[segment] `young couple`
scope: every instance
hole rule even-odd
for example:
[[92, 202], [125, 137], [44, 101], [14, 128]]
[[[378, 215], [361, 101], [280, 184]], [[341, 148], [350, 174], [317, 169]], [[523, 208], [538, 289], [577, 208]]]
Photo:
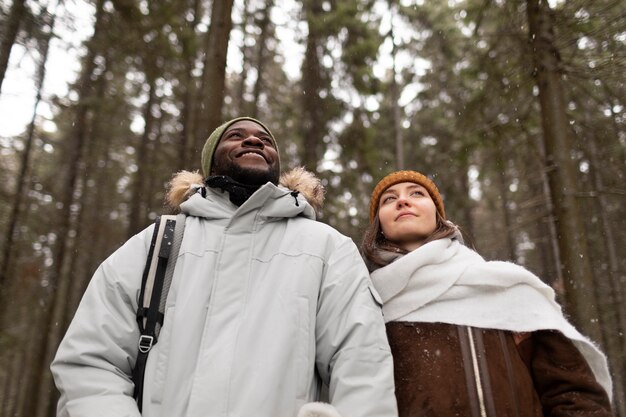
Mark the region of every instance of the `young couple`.
[[277, 417], [512, 416], [610, 416], [611, 382], [603, 354], [565, 320], [550, 288], [524, 268], [503, 262], [487, 262], [463, 244], [456, 227], [446, 219], [443, 201], [433, 181], [415, 171], [400, 171], [383, 178], [372, 191], [370, 222], [360, 253], [352, 241], [326, 225], [313, 221], [323, 199], [323, 189], [312, 175], [298, 168], [281, 176], [278, 146], [271, 132], [264, 124], [247, 116], [225, 122], [210, 135], [202, 152], [202, 175], [184, 172], [172, 179], [169, 203], [186, 215], [184, 234], [168, 298], [162, 331], [148, 358], [141, 411], [133, 398], [132, 369], [138, 353], [137, 299], [153, 227], [138, 233], [113, 254], [97, 269], [53, 362], [52, 369], [60, 395], [58, 416]]

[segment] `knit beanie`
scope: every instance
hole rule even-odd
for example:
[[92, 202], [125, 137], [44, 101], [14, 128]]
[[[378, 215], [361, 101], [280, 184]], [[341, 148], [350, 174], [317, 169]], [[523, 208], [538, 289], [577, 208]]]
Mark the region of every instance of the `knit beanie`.
[[238, 117], [224, 123], [215, 129], [210, 135], [206, 141], [201, 154], [201, 165], [204, 178], [208, 177], [211, 173], [212, 163], [214, 152], [224, 132], [232, 125], [237, 122], [244, 120], [248, 120], [258, 124], [266, 130], [275, 142], [274, 137], [270, 130], [261, 122], [251, 117], [243, 116], [245, 117]]
[[409, 182], [423, 186], [427, 190], [435, 205], [438, 212], [443, 219], [446, 219], [443, 201], [437, 187], [434, 182], [424, 175], [418, 172], [405, 170], [406, 171], [398, 171], [385, 176], [375, 187], [372, 193], [370, 201], [370, 210], [369, 214], [371, 223], [375, 217], [379, 207], [379, 203], [382, 193], [390, 187], [398, 183]]

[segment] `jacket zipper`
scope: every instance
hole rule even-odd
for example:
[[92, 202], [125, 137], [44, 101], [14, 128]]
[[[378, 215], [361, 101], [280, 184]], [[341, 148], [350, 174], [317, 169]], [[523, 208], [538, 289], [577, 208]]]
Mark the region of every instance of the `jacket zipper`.
[[481, 417], [487, 417], [485, 402], [484, 392], [480, 375], [475, 343], [470, 326], [465, 327], [467, 335], [469, 341], [472, 364], [473, 374], [475, 378], [476, 388], [477, 393], [479, 402], [480, 413]]
[[494, 394], [490, 372], [490, 367], [487, 358], [488, 357], [484, 339], [484, 330], [477, 328], [471, 328], [472, 334], [475, 340], [475, 344], [477, 352], [477, 356], [480, 373], [479, 374], [483, 380], [481, 385], [484, 393], [484, 402], [487, 416], [497, 416], [498, 414], [494, 400]]

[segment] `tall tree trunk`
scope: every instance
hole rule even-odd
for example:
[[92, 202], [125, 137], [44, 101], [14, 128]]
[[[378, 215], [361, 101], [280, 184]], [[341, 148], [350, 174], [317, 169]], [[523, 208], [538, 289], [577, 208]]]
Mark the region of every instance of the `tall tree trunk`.
[[538, 275], [544, 282], [556, 289], [556, 284], [562, 288], [562, 282], [559, 278], [560, 269], [559, 262], [555, 261], [555, 254], [558, 250], [556, 239], [556, 234], [552, 217], [553, 212], [550, 201], [547, 177], [544, 169], [545, 163], [545, 154], [542, 140], [535, 135], [531, 135], [524, 126], [522, 132], [525, 151], [517, 166], [537, 166], [530, 172], [536, 172], [537, 176], [533, 176], [527, 181], [529, 190], [535, 190], [531, 194], [530, 201], [522, 204], [534, 211], [532, 231], [535, 237], [531, 239], [537, 247], [533, 250], [537, 255], [538, 268], [537, 266]]
[[[554, 218], [554, 210], [547, 171], [543, 169], [539, 171], [542, 195], [545, 202], [545, 210], [548, 214], [544, 218], [545, 225], [539, 225], [541, 232], [540, 234], [545, 233], [546, 227], [549, 232], [544, 245], [549, 253], [549, 260], [547, 260], [545, 253], [542, 257], [546, 263], [546, 268], [555, 272], [541, 277], [545, 282], [555, 289], [558, 298], [561, 298], [563, 294], [563, 272], [561, 265], [557, 234]], [[544, 139], [530, 133], [526, 127], [520, 125], [526, 137], [529, 144], [534, 144], [542, 166], [547, 166], [545, 144]], [[553, 262], [549, 266], [548, 262]]]
[[2, 396], [2, 400], [0, 404], [0, 415], [7, 416], [13, 416], [17, 414], [16, 411], [18, 404], [18, 395], [21, 384], [25, 375], [23, 371], [23, 366], [25, 362], [25, 352], [21, 349], [15, 349], [9, 353], [10, 360], [7, 367], [8, 372], [2, 382], [0, 386], [4, 385]]
[[[13, 200], [10, 214], [7, 223], [7, 227], [0, 266], [0, 289], [5, 283], [10, 270], [11, 257], [17, 226], [20, 220], [23, 199], [26, 194], [26, 186], [28, 182], [28, 176], [37, 115], [37, 110], [42, 98], [42, 90], [46, 72], [46, 66], [47, 62], [51, 37], [54, 32], [56, 17], [56, 12], [50, 15], [49, 30], [41, 45], [41, 59], [38, 65], [36, 77], [36, 97], [33, 107], [33, 111], [26, 135], [24, 148], [21, 157], [20, 171], [18, 175], [15, 196]], [[20, 1], [15, 1], [12, 8], [12, 12], [16, 7], [21, 8], [16, 5]], [[20, 6], [23, 10], [24, 5]], [[3, 78], [4, 73], [0, 74]]]
[[60, 341], [64, 330], [60, 324], [63, 320], [64, 304], [73, 278], [72, 274], [62, 275], [67, 258], [68, 241], [75, 215], [72, 207], [76, 188], [79, 168], [88, 129], [88, 121], [93, 101], [90, 100], [93, 88], [92, 76], [96, 67], [95, 60], [96, 54], [96, 41], [101, 31], [104, 0], [99, 0], [96, 9], [96, 21], [91, 43], [88, 47], [81, 76], [78, 83], [78, 91], [79, 101], [77, 105], [73, 132], [69, 138], [69, 154], [67, 160], [71, 162], [63, 184], [62, 195], [60, 201], [62, 208], [60, 212], [60, 222], [57, 232], [57, 239], [53, 267], [51, 272], [50, 281], [53, 291], [49, 305], [46, 309], [41, 330], [44, 336], [44, 341], [35, 353], [33, 363], [38, 372], [38, 378], [30, 383], [27, 392], [28, 402], [24, 415], [36, 417], [46, 417], [55, 397], [55, 392], [49, 368], [50, 363]]
[[270, 21], [270, 15], [273, 4], [273, 0], [269, 0], [265, 4], [262, 17], [259, 23], [260, 34], [257, 44], [257, 65], [256, 63], [257, 77], [253, 91], [253, 101], [250, 112], [251, 116], [256, 118], [259, 117], [259, 104], [260, 96], [264, 88], [264, 77], [267, 52], [267, 40], [269, 35]]
[[[77, 225], [76, 245], [81, 248], [80, 257], [73, 258], [70, 269], [75, 277], [65, 304], [65, 310], [62, 324], [63, 328], [67, 328], [72, 319], [78, 305], [96, 267], [109, 253], [99, 249], [102, 245], [102, 241], [109, 239], [110, 221], [103, 219], [102, 214], [108, 212], [104, 202], [110, 202], [113, 198], [108, 188], [110, 184], [110, 168], [111, 156], [114, 152], [114, 143], [106, 138], [108, 134], [107, 125], [110, 119], [104, 112], [98, 112], [94, 114], [92, 125], [92, 134], [89, 138], [89, 144], [85, 157], [85, 172], [90, 176], [85, 179], [85, 183], [93, 181], [94, 187], [85, 187], [82, 200], [84, 208], [81, 212], [81, 218]], [[106, 92], [110, 85], [107, 77], [100, 77], [97, 82], [95, 97], [96, 102], [103, 102], [107, 99]], [[109, 71], [110, 57], [106, 57], [103, 71], [103, 75]]]
[[4, 80], [9, 61], [12, 48], [17, 38], [20, 26], [26, 11], [26, 0], [13, 0], [8, 16], [5, 21], [5, 27], [1, 34], [0, 43], [0, 92], [1, 92], [3, 81]]
[[199, 161], [199, 155], [206, 139], [209, 135], [222, 121], [222, 111], [225, 94], [225, 82], [226, 62], [230, 33], [232, 26], [232, 20], [231, 16], [233, 0], [213, 0], [211, 15], [211, 21], [207, 37], [202, 82], [200, 90], [198, 114], [196, 118], [198, 126], [194, 140], [194, 162]]
[[187, 169], [192, 163], [190, 155], [191, 149], [195, 144], [193, 140], [195, 128], [194, 110], [195, 94], [196, 90], [195, 85], [195, 80], [193, 73], [197, 52], [195, 45], [196, 37], [196, 30], [200, 14], [201, 0], [191, 0], [187, 12], [192, 15], [192, 20], [182, 28], [181, 42], [182, 48], [182, 59], [184, 63], [184, 71], [182, 83], [182, 105], [180, 121], [182, 127], [180, 135], [181, 143], [179, 147], [178, 164], [178, 169]]
[[[167, 136], [163, 134], [164, 123], [164, 119], [160, 117], [154, 120], [153, 135], [154, 139], [150, 141], [148, 151], [147, 168], [146, 172], [148, 177], [146, 183], [145, 181], [146, 190], [152, 190], [146, 202], [148, 208], [162, 207], [163, 201], [159, 192], [163, 186], [164, 183], [162, 174], [160, 173], [159, 162], [159, 154], [157, 150], [162, 136]], [[155, 104], [157, 108], [161, 105], [161, 99], [157, 97], [157, 101]], [[150, 214], [149, 209], [146, 214], [146, 221], [150, 221], [147, 215]], [[155, 196], [159, 195], [160, 200]]]
[[320, 95], [323, 85], [322, 68], [320, 60], [320, 52], [322, 37], [319, 21], [323, 12], [321, 0], [304, 0], [303, 5], [308, 25], [308, 34], [304, 60], [302, 64], [302, 84], [303, 94], [302, 99], [303, 107], [302, 128], [303, 142], [301, 158], [302, 164], [305, 168], [314, 172], [317, 171], [317, 165], [322, 156], [321, 146], [323, 142], [323, 135], [326, 129], [323, 114], [323, 101]]
[[[75, 278], [72, 283], [69, 293], [66, 299], [64, 315], [60, 325], [63, 329], [67, 328], [78, 305], [90, 277], [86, 274], [87, 268], [81, 268], [76, 265], [82, 260], [100, 259], [95, 255], [98, 243], [103, 237], [103, 233], [99, 233], [98, 226], [102, 221], [102, 214], [104, 210], [100, 202], [105, 199], [98, 185], [105, 184], [107, 172], [106, 165], [97, 169], [99, 157], [105, 158], [108, 164], [111, 152], [107, 149], [103, 150], [98, 147], [99, 142], [110, 146], [111, 141], [105, 140], [98, 136], [99, 132], [107, 131], [103, 126], [110, 121], [102, 112], [94, 112], [92, 124], [92, 134], [88, 136], [87, 150], [84, 160], [84, 171], [86, 175], [83, 181], [83, 189], [80, 212], [76, 224], [77, 224], [74, 248], [81, 247], [81, 256], [75, 256], [71, 258], [69, 270]], [[105, 92], [109, 84], [106, 77], [100, 77], [95, 88], [94, 100], [99, 103], [106, 101]], [[105, 74], [108, 72], [109, 59], [104, 59], [105, 67], [101, 73]], [[91, 178], [96, 186], [91, 189], [86, 185]], [[88, 236], [84, 236], [85, 229]], [[92, 199], [97, 200], [94, 204]]]
[[[602, 178], [601, 164], [594, 137], [594, 139], [587, 142], [588, 149], [588, 153], [591, 164], [594, 187], [594, 194], [596, 197], [596, 206], [600, 217], [602, 232], [603, 233], [609, 267], [610, 284], [613, 300], [612, 306], [617, 317], [617, 321], [618, 327], [612, 336], [624, 335], [626, 332], [626, 303], [624, 291], [626, 283], [624, 276], [620, 277], [620, 273], [618, 249], [615, 238], [614, 231], [607, 208], [609, 204], [606, 197], [604, 182]], [[625, 337], [618, 338], [621, 342], [621, 352], [626, 355]], [[626, 409], [624, 414], [626, 417]]]
[[[517, 256], [515, 250], [515, 244], [513, 236], [513, 230], [509, 205], [509, 195], [508, 182], [506, 172], [506, 160], [503, 154], [503, 148], [507, 144], [498, 144], [495, 146], [497, 174], [496, 185], [499, 191], [500, 203], [503, 219], [505, 237], [506, 245], [505, 249], [506, 253], [505, 256], [512, 262], [517, 262]], [[500, 137], [502, 141], [505, 141], [504, 135]]]
[[462, 205], [462, 209], [460, 213], [460, 224], [463, 234], [471, 236], [476, 236], [475, 229], [475, 223], [472, 216], [472, 212], [473, 204], [470, 204], [471, 201], [470, 196], [470, 180], [468, 174], [470, 168], [469, 165], [469, 151], [465, 148], [460, 156], [460, 162], [459, 173], [456, 177], [455, 181], [458, 185], [462, 197], [467, 203]]
[[237, 103], [238, 114], [251, 114], [248, 109], [246, 98], [248, 72], [251, 65], [251, 59], [252, 49], [248, 44], [248, 40], [252, 38], [252, 36], [248, 31], [248, 25], [253, 19], [253, 13], [249, 5], [249, 1], [245, 0], [242, 3], [243, 12], [242, 19], [242, 24], [240, 30], [242, 34], [242, 46], [240, 50], [242, 57], [242, 68], [237, 85], [234, 101]]
[[[399, 104], [400, 92], [400, 88], [397, 81], [397, 47], [392, 24], [388, 36], [392, 43], [392, 68], [390, 92], [392, 111], [392, 126], [395, 145], [396, 165], [396, 170], [403, 170], [405, 167], [405, 158], [404, 143], [401, 128], [401, 109]], [[393, 3], [389, 5], [393, 8]]]
[[626, 308], [624, 301], [623, 286], [620, 282], [619, 262], [611, 223], [606, 209], [609, 205], [605, 195], [600, 164], [595, 142], [597, 138], [593, 136], [587, 143], [588, 154], [591, 164], [591, 174], [593, 179], [596, 211], [599, 215], [601, 228], [609, 266], [607, 273], [608, 277], [607, 284], [602, 286], [600, 298], [606, 301], [600, 307], [600, 311], [605, 319], [603, 327], [606, 344], [606, 352], [608, 356], [614, 383], [615, 410], [619, 416], [626, 416], [626, 389], [625, 385], [626, 377], [626, 348], [623, 334], [626, 332]]
[[46, 320], [44, 312], [36, 310], [29, 314], [32, 325], [30, 333], [26, 335], [25, 340], [24, 347], [26, 362], [24, 367], [21, 371], [21, 375], [18, 375], [16, 382], [19, 388], [16, 398], [16, 402], [14, 408], [14, 415], [19, 416], [34, 416], [33, 410], [42, 399], [32, 396], [32, 383], [40, 378], [41, 373], [37, 361], [30, 361], [31, 358], [36, 358], [40, 354], [41, 346], [45, 342], [46, 334], [41, 330]]
[[554, 44], [554, 37], [549, 6], [546, 0], [527, 0], [527, 11], [535, 70], [536, 81], [538, 86], [550, 189], [554, 206], [559, 249], [564, 279], [566, 307], [577, 327], [596, 342], [600, 342], [602, 336], [599, 327], [593, 323], [599, 319], [598, 309], [593, 297], [593, 275], [589, 261], [589, 255], [584, 227], [576, 199], [577, 179], [576, 165], [571, 156], [572, 152], [571, 133], [566, 116], [560, 66], [560, 58]]
[[[102, 251], [98, 249], [102, 246], [102, 241], [106, 239], [106, 231], [109, 226], [107, 218], [103, 219], [102, 214], [105, 210], [104, 202], [107, 198], [107, 196], [100, 187], [96, 186], [91, 192], [92, 196], [88, 199], [89, 205], [85, 205], [83, 220], [80, 229], [85, 231], [81, 236], [77, 235], [77, 241], [81, 248], [80, 255], [80, 259], [77, 258], [73, 263], [80, 262], [80, 264], [75, 266], [69, 270], [73, 271], [76, 278], [72, 284], [65, 306], [65, 311], [62, 323], [63, 328], [67, 328], [71, 321], [87, 286], [95, 269], [95, 265], [102, 261], [103, 258]], [[92, 171], [87, 171], [95, 173], [94, 180], [95, 184], [104, 184], [107, 180], [106, 166], [101, 169], [94, 169], [92, 165]], [[110, 161], [107, 153], [105, 153], [107, 159], [106, 164], [108, 165]], [[79, 238], [84, 239], [81, 246]], [[108, 224], [103, 226], [103, 222]]]
[[136, 161], [137, 169], [134, 180], [130, 204], [129, 223], [127, 234], [129, 238], [138, 232], [147, 221], [145, 206], [149, 196], [153, 191], [146, 188], [146, 177], [150, 176], [147, 161], [149, 157], [150, 148], [149, 144], [154, 133], [153, 130], [155, 119], [153, 115], [153, 107], [156, 101], [156, 73], [155, 62], [151, 62], [151, 67], [146, 69], [146, 73], [148, 92], [148, 100], [145, 105], [143, 115], [145, 127], [136, 152], [137, 157]]

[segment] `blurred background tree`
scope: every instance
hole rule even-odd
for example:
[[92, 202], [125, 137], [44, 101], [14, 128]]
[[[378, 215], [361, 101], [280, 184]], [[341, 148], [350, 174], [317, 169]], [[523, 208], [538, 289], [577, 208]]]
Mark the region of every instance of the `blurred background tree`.
[[468, 242], [487, 258], [519, 262], [553, 286], [572, 321], [607, 352], [615, 386], [616, 415], [626, 417], [626, 303], [626, 200], [626, 133], [624, 126], [626, 27], [621, 0], [524, 1], [474, 0], [439, 2], [392, 0], [236, 0], [79, 0], [0, 0], [0, 225], [4, 239], [0, 243], [0, 416], [53, 416], [57, 396], [47, 367], [95, 268], [114, 250], [164, 212], [163, 197], [168, 179], [179, 169], [199, 170], [199, 153], [207, 134], [223, 120], [246, 113], [267, 122], [278, 139], [284, 169], [302, 165], [316, 173], [327, 187], [327, 201], [320, 219], [359, 242], [367, 220], [369, 194], [376, 181], [395, 169], [417, 169], [436, 179], [444, 196], [448, 217], [463, 227]]

